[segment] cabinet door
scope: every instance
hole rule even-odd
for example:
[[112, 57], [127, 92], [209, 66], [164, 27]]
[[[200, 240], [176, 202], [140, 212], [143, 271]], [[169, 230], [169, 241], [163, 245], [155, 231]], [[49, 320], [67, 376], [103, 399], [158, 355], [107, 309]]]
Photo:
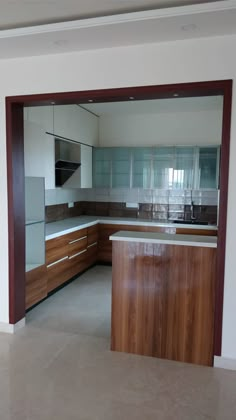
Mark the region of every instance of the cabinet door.
[[34, 305], [39, 302], [47, 296], [47, 272], [46, 267], [47, 266], [43, 265], [41, 266], [36, 268], [28, 272], [26, 272], [26, 284], [25, 297], [26, 309], [28, 309]]
[[176, 147], [175, 150], [174, 166], [172, 180], [172, 189], [193, 189], [194, 185], [195, 158], [196, 147]]
[[120, 147], [122, 148], [113, 148], [112, 153], [112, 187], [115, 188], [130, 188], [131, 164], [131, 159], [130, 148], [124, 147]]
[[111, 167], [112, 153], [111, 148], [94, 148], [93, 151], [93, 187], [98, 188], [107, 188], [111, 187]]
[[219, 167], [219, 157], [220, 147], [200, 147], [199, 150], [199, 189], [218, 189], [218, 185], [219, 179], [218, 181]]
[[152, 152], [152, 148], [145, 148], [139, 147], [141, 148], [133, 148], [132, 151], [132, 187], [135, 188], [151, 188], [151, 174]]
[[173, 179], [174, 157], [174, 147], [156, 147], [153, 151], [153, 187], [160, 189], [171, 189], [173, 186]]

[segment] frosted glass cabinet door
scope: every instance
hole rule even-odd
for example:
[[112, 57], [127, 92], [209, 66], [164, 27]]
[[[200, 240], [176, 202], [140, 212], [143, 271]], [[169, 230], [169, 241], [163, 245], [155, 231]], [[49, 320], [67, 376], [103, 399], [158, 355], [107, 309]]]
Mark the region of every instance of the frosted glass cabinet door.
[[129, 188], [130, 186], [130, 182], [131, 160], [130, 148], [122, 147], [120, 148], [113, 148], [112, 151], [112, 187], [115, 188]]
[[111, 170], [112, 152], [111, 148], [94, 148], [93, 151], [93, 187], [98, 188], [107, 188], [111, 187]]
[[174, 147], [156, 147], [153, 151], [153, 187], [160, 189], [172, 189], [173, 179], [174, 157]]
[[152, 148], [143, 148], [139, 147], [141, 148], [133, 148], [132, 151], [132, 161], [133, 159], [132, 168], [132, 187], [135, 188], [151, 188], [151, 175], [152, 153]]
[[199, 189], [218, 189], [218, 181], [219, 161], [219, 157], [220, 147], [204, 147], [199, 149]]
[[194, 189], [194, 183], [195, 161], [195, 155], [196, 147], [175, 147], [175, 161], [173, 173], [173, 180], [172, 185], [173, 189]]

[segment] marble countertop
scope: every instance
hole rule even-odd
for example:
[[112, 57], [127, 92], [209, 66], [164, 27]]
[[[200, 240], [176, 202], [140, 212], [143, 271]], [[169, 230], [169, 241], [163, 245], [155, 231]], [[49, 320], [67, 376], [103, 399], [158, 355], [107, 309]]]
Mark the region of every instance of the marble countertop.
[[159, 244], [177, 245], [188, 246], [202, 247], [215, 248], [217, 247], [217, 237], [196, 235], [173, 234], [163, 233], [140, 232], [126, 231], [120, 231], [112, 235], [111, 235], [109, 239], [115, 241], [138, 242], [146, 243]]
[[217, 230], [216, 226], [209, 225], [205, 225], [183, 224], [179, 223], [154, 221], [145, 219], [127, 218], [104, 217], [96, 216], [80, 216], [49, 223], [46, 224], [46, 240], [52, 239], [64, 234], [70, 233], [83, 228], [98, 224], [119, 224], [137, 226], [151, 226], [158, 227], [156, 226], [164, 227], [185, 228], [211, 230]]

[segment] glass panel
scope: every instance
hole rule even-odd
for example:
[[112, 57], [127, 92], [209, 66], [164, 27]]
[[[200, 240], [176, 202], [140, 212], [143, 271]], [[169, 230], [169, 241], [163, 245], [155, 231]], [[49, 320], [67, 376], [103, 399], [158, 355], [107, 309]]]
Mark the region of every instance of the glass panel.
[[194, 173], [194, 155], [195, 147], [176, 147], [175, 152], [175, 164], [173, 172], [173, 183], [172, 185], [174, 189], [193, 189]]
[[125, 148], [113, 148], [112, 151], [112, 187], [115, 188], [123, 187], [128, 188], [130, 187], [130, 150], [131, 149], [123, 147]]
[[93, 151], [93, 187], [101, 188], [105, 188], [110, 187], [111, 183], [111, 163], [112, 155], [111, 148], [94, 148]]
[[174, 156], [174, 147], [158, 147], [154, 149], [153, 162], [153, 184], [154, 188], [163, 189], [172, 189], [173, 179]]
[[151, 174], [152, 152], [152, 148], [134, 148], [133, 150], [132, 148], [133, 164], [133, 179], [132, 184], [133, 188], [150, 188], [151, 186]]
[[208, 147], [204, 148], [200, 148], [199, 153], [199, 187], [203, 189], [217, 189], [218, 187], [217, 173], [218, 171], [217, 165], [218, 161], [217, 156], [218, 148], [216, 147]]

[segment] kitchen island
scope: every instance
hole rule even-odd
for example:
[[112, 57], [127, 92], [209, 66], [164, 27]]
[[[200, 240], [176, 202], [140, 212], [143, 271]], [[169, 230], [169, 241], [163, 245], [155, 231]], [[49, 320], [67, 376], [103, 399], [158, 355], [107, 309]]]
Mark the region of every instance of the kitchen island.
[[213, 362], [213, 345], [215, 294], [217, 237], [143, 232], [121, 231], [111, 236], [112, 246], [112, 327], [111, 347], [112, 350], [211, 366]]

